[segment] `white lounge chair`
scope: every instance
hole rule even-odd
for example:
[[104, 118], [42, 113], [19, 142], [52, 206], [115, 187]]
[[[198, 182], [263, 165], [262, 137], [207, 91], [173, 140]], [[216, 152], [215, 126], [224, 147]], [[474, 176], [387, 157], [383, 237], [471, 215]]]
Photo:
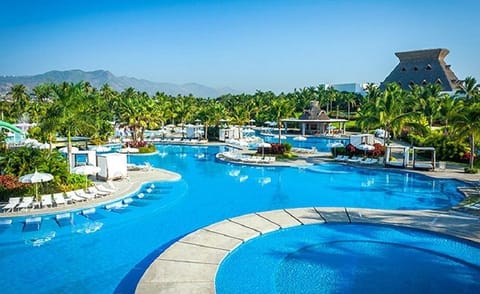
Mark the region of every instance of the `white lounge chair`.
[[80, 202], [88, 200], [86, 199], [88, 198], [81, 197], [76, 194], [75, 191], [70, 191], [66, 192], [67, 199], [66, 197], [67, 203], [69, 200], [75, 202]]
[[53, 199], [55, 203], [57, 206], [61, 205], [65, 205], [67, 203], [63, 194], [64, 193], [54, 193], [53, 195]]
[[18, 205], [19, 205], [21, 201], [21, 197], [11, 197], [10, 196], [9, 201], [2, 209], [5, 213], [6, 212], [14, 211]]
[[96, 188], [100, 191], [108, 192], [111, 193], [112, 193], [116, 190], [108, 188], [100, 184], [95, 186], [97, 187]]
[[96, 196], [106, 196], [110, 195], [110, 192], [102, 191], [100, 190], [95, 186], [91, 187], [89, 187], [88, 190], [89, 194], [94, 194]]
[[346, 161], [353, 163], [357, 163], [361, 161], [361, 158], [354, 156]]
[[83, 189], [79, 189], [74, 191], [76, 195], [83, 198], [88, 200], [92, 199], [96, 197], [96, 195], [91, 193], [86, 193]]
[[52, 198], [51, 194], [45, 194], [47, 195], [42, 195], [41, 197], [41, 201], [42, 207], [52, 207], [53, 205]]
[[17, 209], [26, 209], [32, 207], [34, 199], [34, 197], [32, 196], [25, 196], [27, 197], [23, 197], [22, 201], [20, 203], [17, 207]]

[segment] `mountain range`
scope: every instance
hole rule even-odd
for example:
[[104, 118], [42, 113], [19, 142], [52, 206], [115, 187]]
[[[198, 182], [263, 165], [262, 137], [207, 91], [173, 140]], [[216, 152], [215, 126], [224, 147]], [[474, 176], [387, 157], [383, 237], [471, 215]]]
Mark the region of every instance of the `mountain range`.
[[109, 84], [111, 88], [117, 91], [122, 91], [127, 88], [131, 87], [142, 92], [146, 92], [151, 95], [157, 92], [163, 92], [170, 95], [187, 95], [191, 94], [196, 97], [211, 98], [216, 98], [225, 94], [238, 94], [239, 92], [233, 89], [227, 88], [214, 88], [195, 83], [178, 84], [162, 82], [153, 82], [148, 80], [122, 76], [114, 76], [111, 72], [104, 70], [89, 71], [75, 70], [69, 70], [65, 71], [51, 71], [41, 74], [29, 76], [0, 76], [0, 94], [4, 94], [10, 91], [12, 85], [17, 84], [23, 84], [30, 90], [39, 84], [46, 83], [55, 83], [70, 82], [77, 83], [81, 81], [89, 82], [94, 87], [99, 89], [105, 84]]

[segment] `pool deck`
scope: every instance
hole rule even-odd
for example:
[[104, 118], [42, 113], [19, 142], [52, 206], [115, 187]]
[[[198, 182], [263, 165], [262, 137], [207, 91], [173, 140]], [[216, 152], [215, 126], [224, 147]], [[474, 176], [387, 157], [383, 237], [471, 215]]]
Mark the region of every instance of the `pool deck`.
[[243, 243], [262, 234], [290, 227], [311, 224], [344, 223], [363, 223], [399, 226], [430, 231], [457, 237], [480, 243], [480, 221], [478, 217], [453, 211], [422, 210], [418, 211], [404, 210], [406, 211], [342, 208], [309, 207], [305, 208], [286, 209], [254, 213], [225, 220], [198, 230], [186, 236], [171, 246], [156, 258], [144, 274], [137, 286], [135, 293], [215, 293], [215, 276], [222, 261], [230, 252]]
[[[0, 218], [17, 217], [21, 216], [40, 215], [38, 216], [49, 214], [59, 213], [67, 211], [78, 210], [85, 208], [100, 206], [117, 200], [135, 192], [145, 183], [159, 181], [177, 181], [181, 179], [181, 175], [170, 171], [156, 168], [152, 168], [148, 169], [144, 169], [133, 171], [128, 171], [128, 176], [124, 179], [112, 181], [115, 187], [115, 191], [110, 194], [110, 195], [71, 204], [37, 209], [27, 209], [19, 211], [0, 213]], [[95, 180], [94, 183], [99, 184], [105, 184], [105, 182]]]

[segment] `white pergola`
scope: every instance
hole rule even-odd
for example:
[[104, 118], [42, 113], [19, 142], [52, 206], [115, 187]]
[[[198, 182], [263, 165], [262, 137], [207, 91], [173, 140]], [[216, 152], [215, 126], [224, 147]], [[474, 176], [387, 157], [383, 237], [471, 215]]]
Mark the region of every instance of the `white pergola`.
[[[409, 160], [409, 151], [410, 147], [406, 146], [396, 146], [388, 145], [390, 146], [386, 146], [385, 155], [385, 165], [388, 166], [395, 167], [399, 167], [403, 168], [407, 167]], [[402, 161], [391, 161], [390, 159], [393, 152], [393, 150], [401, 150], [402, 154]]]
[[[416, 169], [426, 170], [433, 171], [435, 170], [436, 162], [436, 152], [434, 147], [413, 147], [412, 162], [413, 160], [413, 168]], [[417, 160], [418, 156], [417, 155], [418, 151], [425, 151], [430, 152], [431, 156], [431, 157], [430, 161], [419, 161]]]

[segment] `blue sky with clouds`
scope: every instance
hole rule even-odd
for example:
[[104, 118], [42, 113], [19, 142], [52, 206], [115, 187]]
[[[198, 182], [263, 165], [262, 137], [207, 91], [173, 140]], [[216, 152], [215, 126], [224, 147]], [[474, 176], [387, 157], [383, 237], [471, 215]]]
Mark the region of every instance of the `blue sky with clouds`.
[[153, 81], [180, 83], [195, 82], [215, 87], [225, 86], [248, 92], [257, 90], [290, 91], [294, 89], [324, 83], [381, 82], [398, 62], [393, 52], [432, 48], [447, 48], [451, 53], [445, 58], [459, 78], [473, 76], [480, 80], [480, 61], [477, 54], [480, 49], [480, 16], [480, 1], [472, 0], [446, 1], [416, 0], [366, 1], [344, 0], [237, 0], [225, 1], [179, 0], [155, 1], [141, 0], [133, 1], [111, 0], [97, 1], [7, 0], [1, 2], [0, 19], [0, 75], [31, 75], [53, 70], [81, 69], [86, 70], [106, 69], [117, 75], [148, 79]]

